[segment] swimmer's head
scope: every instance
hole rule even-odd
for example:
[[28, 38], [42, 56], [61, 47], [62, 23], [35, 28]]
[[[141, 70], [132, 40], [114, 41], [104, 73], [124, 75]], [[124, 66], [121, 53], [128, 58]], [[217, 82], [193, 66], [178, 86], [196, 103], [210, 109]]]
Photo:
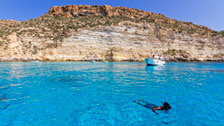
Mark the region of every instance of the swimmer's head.
[[169, 106], [168, 102], [164, 102], [163, 107], [164, 105], [165, 110], [167, 110], [171, 109], [170, 104]]

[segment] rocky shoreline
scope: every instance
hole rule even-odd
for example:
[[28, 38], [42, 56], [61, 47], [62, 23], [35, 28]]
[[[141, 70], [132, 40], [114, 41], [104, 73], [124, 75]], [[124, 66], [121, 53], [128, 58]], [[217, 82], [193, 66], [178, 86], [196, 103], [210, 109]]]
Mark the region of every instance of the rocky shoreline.
[[[115, 61], [106, 61], [102, 59], [94, 60], [84, 60], [86, 59], [80, 60], [39, 60], [35, 59], [37, 60], [33, 59], [27, 60], [28, 59], [24, 60], [26, 59], [21, 59], [3, 60], [1, 58], [0, 62], [90, 62], [94, 61], [99, 62], [146, 62], [143, 60], [137, 60], [131, 59], [127, 60]], [[204, 63], [202, 62], [224, 62], [224, 60], [205, 60], [203, 61], [195, 59], [197, 60], [189, 60], [177, 59], [173, 59], [171, 60], [166, 60], [166, 62], [183, 62], [187, 63], [198, 62]]]

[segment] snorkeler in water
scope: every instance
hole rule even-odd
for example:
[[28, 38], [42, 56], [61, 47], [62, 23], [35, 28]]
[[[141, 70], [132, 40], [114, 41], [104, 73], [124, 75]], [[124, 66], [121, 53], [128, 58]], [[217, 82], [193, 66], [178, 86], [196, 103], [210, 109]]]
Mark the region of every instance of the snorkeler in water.
[[168, 110], [171, 109], [170, 104], [169, 106], [168, 102], [162, 102], [163, 106], [158, 106], [156, 105], [143, 100], [143, 99], [138, 100], [140, 101], [132, 101], [140, 105], [142, 105], [142, 106], [152, 110], [155, 114], [159, 114], [154, 110], [165, 110], [166, 114]]

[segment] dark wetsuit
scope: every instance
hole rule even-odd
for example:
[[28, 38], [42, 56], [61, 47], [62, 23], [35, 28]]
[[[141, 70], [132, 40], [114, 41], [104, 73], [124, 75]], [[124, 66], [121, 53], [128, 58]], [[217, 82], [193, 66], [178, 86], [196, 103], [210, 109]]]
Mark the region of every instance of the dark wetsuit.
[[158, 107], [160, 107], [154, 104], [150, 103], [147, 102], [145, 105], [141, 105], [149, 109], [153, 109]]
[[149, 109], [153, 109], [158, 107], [160, 107], [156, 105], [148, 102], [146, 101], [141, 101], [137, 102], [136, 100], [136, 103], [145, 107]]

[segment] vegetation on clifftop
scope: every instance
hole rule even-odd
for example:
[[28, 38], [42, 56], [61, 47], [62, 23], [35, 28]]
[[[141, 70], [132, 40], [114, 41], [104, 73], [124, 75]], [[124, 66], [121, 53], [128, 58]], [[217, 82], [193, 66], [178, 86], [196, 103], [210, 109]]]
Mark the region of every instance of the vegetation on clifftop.
[[[117, 25], [119, 22], [128, 21], [137, 23], [142, 22], [148, 23], [152, 23], [158, 26], [167, 28], [171, 29], [176, 32], [179, 33], [185, 32], [189, 34], [208, 35], [216, 35], [217, 32], [203, 26], [194, 25], [193, 23], [189, 22], [183, 22], [170, 19], [160, 14], [155, 14], [150, 12], [142, 11], [135, 9], [120, 7], [115, 8], [110, 6], [88, 6], [86, 5], [82, 6], [68, 6], [56, 7], [55, 11], [53, 6], [50, 10], [49, 13], [35, 19], [31, 19], [27, 21], [20, 23], [21, 22], [16, 23], [15, 21], [6, 25], [4, 22], [2, 26], [0, 20], [0, 38], [5, 37], [14, 32], [19, 36], [26, 35], [38, 37], [42, 38], [43, 37], [52, 39], [57, 41], [61, 41], [62, 39], [70, 34], [72, 30], [78, 31], [78, 29], [95, 27], [100, 26], [106, 26]], [[74, 11], [72, 8], [78, 9], [76, 15], [72, 14]], [[70, 17], [66, 17], [67, 14], [70, 14]], [[219, 32], [223, 34], [223, 31]], [[56, 11], [61, 10], [58, 12]], [[59, 9], [62, 8], [62, 10]]]
[[219, 33], [224, 35], [224, 30], [220, 31]]

